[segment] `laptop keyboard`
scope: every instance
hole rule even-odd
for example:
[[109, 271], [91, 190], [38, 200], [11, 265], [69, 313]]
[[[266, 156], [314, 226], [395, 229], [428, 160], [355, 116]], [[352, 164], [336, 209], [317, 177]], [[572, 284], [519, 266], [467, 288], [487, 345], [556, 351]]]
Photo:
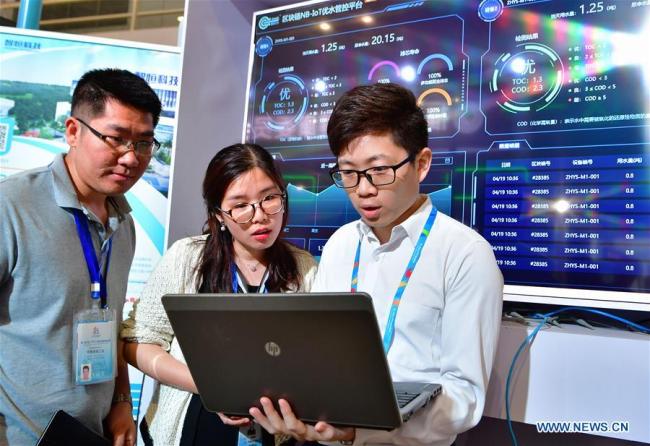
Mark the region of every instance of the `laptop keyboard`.
[[418, 393], [397, 392], [395, 393], [398, 405], [400, 409], [404, 407], [417, 397], [420, 394]]

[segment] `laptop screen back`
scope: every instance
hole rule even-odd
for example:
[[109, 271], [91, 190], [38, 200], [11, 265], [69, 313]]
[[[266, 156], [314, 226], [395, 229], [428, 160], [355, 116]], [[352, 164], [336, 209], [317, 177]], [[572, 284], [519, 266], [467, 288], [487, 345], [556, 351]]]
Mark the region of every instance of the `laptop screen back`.
[[164, 305], [205, 407], [211, 411], [247, 416], [250, 406], [259, 405], [260, 396], [267, 396], [274, 400], [285, 397], [291, 404], [298, 417], [307, 422], [326, 420], [331, 424], [390, 429], [400, 426], [401, 420], [371, 300], [366, 293], [315, 293], [311, 294], [235, 294], [167, 295], [162, 298]]

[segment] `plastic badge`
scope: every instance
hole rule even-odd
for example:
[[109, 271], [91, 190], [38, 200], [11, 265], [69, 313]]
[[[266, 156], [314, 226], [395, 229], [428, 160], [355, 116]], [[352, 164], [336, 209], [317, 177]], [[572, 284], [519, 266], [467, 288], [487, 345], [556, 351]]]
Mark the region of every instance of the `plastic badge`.
[[240, 427], [238, 441], [238, 446], [262, 446], [262, 431], [261, 427], [256, 423], [252, 423], [249, 425], [244, 427]]
[[86, 385], [109, 381], [115, 379], [117, 368], [117, 341], [115, 321], [115, 310], [94, 308], [76, 313], [74, 319], [73, 342], [73, 360], [75, 383], [79, 385]]

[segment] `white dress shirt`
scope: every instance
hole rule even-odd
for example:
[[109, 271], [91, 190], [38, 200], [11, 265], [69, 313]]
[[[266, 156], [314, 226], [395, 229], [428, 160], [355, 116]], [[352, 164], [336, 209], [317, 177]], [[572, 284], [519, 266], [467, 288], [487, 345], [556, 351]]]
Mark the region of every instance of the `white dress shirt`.
[[[430, 382], [442, 384], [442, 392], [430, 405], [419, 411], [400, 428], [389, 432], [357, 428], [355, 444], [386, 444], [448, 446], [455, 440], [456, 435], [469, 429], [478, 423], [482, 415], [490, 373], [496, 350], [502, 305], [503, 280], [490, 245], [475, 231], [439, 212], [402, 298], [396, 318], [395, 336], [387, 357], [393, 381]], [[325, 245], [312, 291], [349, 291], [354, 258], [359, 239], [361, 243], [358, 291], [367, 292], [372, 298], [380, 329], [383, 335], [393, 298], [432, 206], [428, 198], [417, 211], [401, 224], [393, 228], [389, 241], [382, 246], [369, 226], [359, 220], [345, 225], [338, 230]]]

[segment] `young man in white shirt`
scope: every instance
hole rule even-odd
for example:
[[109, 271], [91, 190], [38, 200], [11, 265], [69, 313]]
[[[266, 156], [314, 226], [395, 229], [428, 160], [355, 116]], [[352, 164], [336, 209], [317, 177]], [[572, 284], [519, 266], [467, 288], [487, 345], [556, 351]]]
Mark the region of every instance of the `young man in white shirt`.
[[[393, 380], [441, 383], [443, 391], [433, 403], [418, 412], [401, 427], [390, 432], [364, 429], [338, 428], [321, 421], [312, 427], [297, 420], [285, 399], [278, 402], [279, 413], [268, 398], [261, 398], [263, 411], [253, 407], [250, 412], [254, 419], [270, 432], [288, 434], [299, 440], [318, 441], [340, 441], [345, 444], [384, 444], [450, 446], [458, 435], [476, 425], [482, 416], [486, 390], [496, 349], [501, 316], [503, 281], [490, 246], [478, 233], [436, 210], [427, 195], [419, 193], [419, 186], [429, 171], [432, 153], [428, 146], [427, 122], [411, 91], [395, 84], [376, 84], [351, 89], [338, 100], [328, 125], [328, 141], [338, 163], [331, 175], [336, 185], [345, 189], [361, 219], [343, 226], [332, 236], [324, 247], [313, 291], [365, 291], [372, 297], [382, 335], [388, 331], [387, 357]], [[419, 260], [414, 253], [421, 249]]]

